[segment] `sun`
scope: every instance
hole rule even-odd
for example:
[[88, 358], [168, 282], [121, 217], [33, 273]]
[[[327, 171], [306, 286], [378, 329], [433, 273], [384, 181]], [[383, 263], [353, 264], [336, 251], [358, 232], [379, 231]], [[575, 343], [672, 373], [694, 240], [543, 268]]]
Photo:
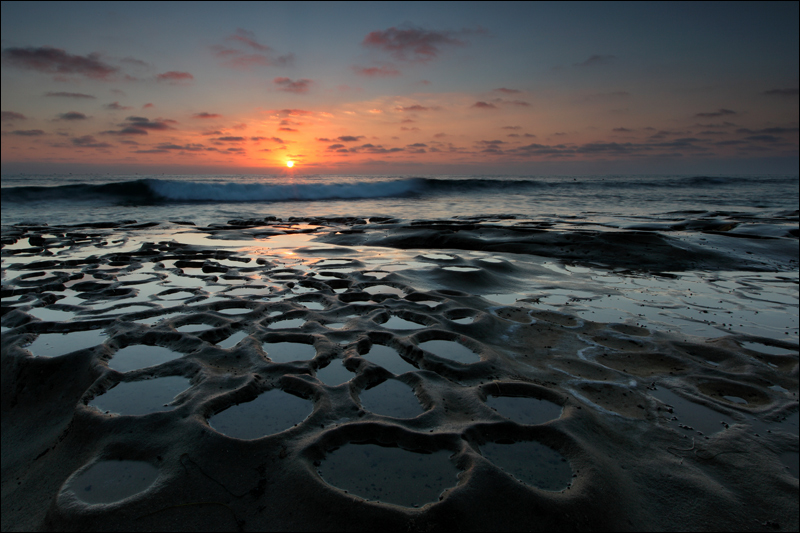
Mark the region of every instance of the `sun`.
[[293, 161], [289, 161], [286, 163], [287, 167], [291, 168], [293, 167], [295, 163]]

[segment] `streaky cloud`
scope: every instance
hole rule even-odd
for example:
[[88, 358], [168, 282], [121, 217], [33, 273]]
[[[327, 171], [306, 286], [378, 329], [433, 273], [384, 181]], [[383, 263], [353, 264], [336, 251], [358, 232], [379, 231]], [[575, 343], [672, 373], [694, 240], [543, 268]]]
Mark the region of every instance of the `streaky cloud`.
[[398, 76], [402, 73], [395, 68], [390, 66], [372, 67], [364, 67], [354, 66], [353, 69], [356, 74], [367, 77], [378, 78], [394, 77]]
[[91, 53], [85, 56], [71, 55], [62, 49], [46, 46], [41, 47], [7, 48], [1, 53], [7, 64], [23, 69], [53, 74], [75, 74], [98, 80], [109, 80], [120, 69], [100, 61], [100, 55], [96, 53]]
[[591, 56], [583, 62], [573, 64], [573, 66], [578, 67], [586, 67], [603, 65], [607, 65], [613, 62], [617, 57], [613, 55], [602, 55], [596, 54]]
[[792, 97], [796, 97], [800, 94], [799, 90], [796, 86], [795, 88], [778, 88], [765, 91], [761, 94], [773, 96]]
[[2, 111], [1, 113], [0, 120], [4, 121], [4, 122], [8, 121], [21, 120], [26, 120], [27, 118], [26, 116], [20, 113], [9, 111]]
[[194, 76], [187, 72], [169, 71], [164, 73], [156, 75], [156, 81], [162, 82], [166, 82], [171, 84], [175, 84], [194, 80]]
[[196, 113], [191, 117], [201, 119], [207, 119], [220, 118], [223, 116], [215, 113], [201, 112], [200, 113]]
[[717, 117], [730, 115], [734, 115], [738, 114], [737, 112], [729, 109], [721, 108], [714, 112], [710, 112], [698, 113], [694, 115], [697, 118], [713, 118]]
[[65, 120], [69, 121], [80, 120], [85, 120], [89, 117], [82, 113], [78, 112], [71, 111], [73, 112], [68, 112], [59, 114], [59, 120]]
[[15, 130], [10, 133], [18, 136], [24, 136], [28, 137], [33, 136], [40, 136], [45, 134], [44, 130], [36, 129], [30, 130]]
[[436, 58], [444, 46], [464, 46], [468, 42], [461, 37], [474, 33], [486, 33], [483, 29], [475, 30], [464, 29], [458, 32], [427, 30], [417, 27], [410, 26], [403, 28], [390, 27], [386, 30], [370, 32], [363, 41], [361, 45], [387, 51], [400, 61], [417, 61], [426, 62]]
[[44, 96], [51, 97], [61, 97], [81, 99], [95, 99], [96, 97], [92, 95], [80, 93], [68, 92], [47, 92]]
[[499, 109], [493, 104], [482, 101], [479, 101], [469, 107], [483, 109]]
[[308, 91], [313, 81], [308, 79], [302, 79], [294, 81], [287, 77], [278, 77], [273, 80], [274, 84], [278, 86], [278, 90], [298, 94], [304, 94]]

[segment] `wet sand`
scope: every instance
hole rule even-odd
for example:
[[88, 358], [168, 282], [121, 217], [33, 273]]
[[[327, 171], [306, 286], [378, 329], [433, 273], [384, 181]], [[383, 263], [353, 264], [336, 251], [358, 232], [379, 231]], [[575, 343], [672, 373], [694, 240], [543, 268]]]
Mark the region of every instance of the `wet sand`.
[[615, 228], [488, 217], [479, 219], [410, 221], [356, 218], [237, 220], [201, 228], [187, 221], [139, 224], [134, 221], [77, 226], [22, 225], [2, 227], [2, 530], [168, 530], [431, 529], [798, 530], [798, 245], [796, 212], [758, 228], [710, 217], [672, 226]]

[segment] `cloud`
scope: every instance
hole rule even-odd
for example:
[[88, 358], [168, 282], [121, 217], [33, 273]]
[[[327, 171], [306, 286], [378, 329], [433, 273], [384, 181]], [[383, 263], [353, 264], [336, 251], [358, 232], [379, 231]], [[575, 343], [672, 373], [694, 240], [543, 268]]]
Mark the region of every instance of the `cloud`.
[[240, 142], [245, 140], [245, 138], [240, 136], [223, 136], [225, 137], [220, 137], [212, 140], [218, 141], [231, 142]]
[[591, 56], [583, 62], [573, 64], [573, 66], [578, 67], [582, 67], [602, 65], [607, 65], [613, 62], [617, 57], [613, 55], [600, 55], [596, 54]]
[[390, 53], [399, 60], [406, 61], [417, 61], [426, 62], [435, 58], [441, 51], [441, 47], [452, 46], [463, 46], [468, 43], [459, 36], [464, 36], [477, 32], [483, 33], [483, 30], [463, 30], [459, 32], [439, 31], [431, 31], [420, 28], [412, 27], [401, 29], [392, 27], [384, 31], [373, 31], [366, 36], [362, 45], [383, 50]]
[[150, 103], [147, 103], [142, 106], [142, 109], [146, 109], [155, 107], [154, 104]]
[[735, 115], [738, 113], [729, 109], [720, 108], [717, 112], [712, 112], [698, 113], [694, 115], [697, 118], [711, 118], [723, 116], [728, 115]]
[[427, 111], [431, 109], [418, 104], [414, 105], [405, 107], [401, 106], [396, 107], [395, 109], [402, 112], [418, 112]]
[[47, 46], [42, 47], [10, 48], [3, 50], [2, 55], [7, 64], [23, 69], [55, 74], [75, 74], [98, 80], [110, 80], [119, 69], [100, 61], [100, 54], [92, 53], [85, 56], [67, 54], [64, 50]]
[[407, 145], [407, 147], [416, 148], [426, 148], [429, 146], [423, 143], [415, 143], [413, 144]]
[[87, 94], [80, 93], [66, 92], [47, 92], [44, 96], [51, 97], [61, 97], [81, 99], [95, 99], [95, 96]]
[[189, 151], [197, 152], [204, 151], [219, 151], [215, 148], [208, 148], [201, 144], [197, 143], [189, 143], [185, 145], [178, 145], [170, 143], [163, 143], [156, 146], [157, 150], [166, 150]]
[[300, 131], [298, 130], [293, 128], [285, 127], [282, 127], [278, 128], [278, 131], [295, 132]]
[[220, 118], [223, 116], [215, 113], [201, 112], [200, 113], [196, 113], [191, 117], [201, 119], [207, 119]]
[[127, 126], [120, 130], [111, 130], [103, 131], [102, 134], [121, 135], [148, 135], [147, 130], [133, 126]]
[[502, 129], [511, 130], [517, 130], [521, 129], [521, 126], [504, 126], [500, 128]]
[[618, 132], [622, 132], [626, 133], [628, 132], [632, 132], [633, 130], [627, 128], [621, 127], [617, 127], [619, 128], [613, 128], [613, 130], [611, 131]]
[[356, 142], [363, 138], [365, 138], [366, 137], [362, 135], [360, 136], [341, 136], [336, 139], [337, 140], [341, 142]]
[[487, 109], [497, 109], [497, 107], [493, 104], [481, 101], [480, 101], [478, 102], [477, 102], [471, 106], [472, 108]]
[[775, 127], [757, 130], [753, 130], [746, 128], [741, 128], [736, 131], [736, 133], [745, 134], [779, 134], [796, 133], [800, 130], [796, 127], [793, 128]]
[[253, 32], [239, 28], [234, 35], [227, 37], [225, 40], [248, 49], [247, 53], [237, 49], [216, 45], [211, 48], [219, 58], [225, 58], [224, 66], [243, 69], [248, 69], [252, 67], [285, 66], [292, 63], [294, 58], [292, 54], [277, 56], [272, 48], [257, 41]]
[[85, 114], [78, 112], [68, 112], [59, 114], [59, 120], [65, 120], [69, 121], [78, 120], [84, 120], [88, 118]]
[[271, 110], [267, 113], [274, 115], [281, 117], [291, 117], [311, 115], [313, 114], [313, 112], [299, 109], [283, 109], [281, 110]]
[[799, 91], [797, 87], [793, 88], [775, 89], [767, 90], [761, 94], [773, 96], [792, 97], [798, 97]]
[[194, 79], [193, 75], [187, 72], [171, 71], [156, 75], [156, 81], [161, 82], [166, 82], [172, 84], [177, 84], [187, 82]]
[[335, 150], [346, 147], [342, 144], [334, 144], [329, 146], [328, 145], [328, 150]]
[[26, 116], [20, 113], [8, 111], [2, 111], [1, 114], [0, 120], [4, 121], [2, 122], [17, 120], [26, 120], [27, 118]]
[[290, 92], [300, 94], [308, 92], [309, 87], [313, 82], [312, 80], [304, 79], [293, 81], [289, 78], [285, 77], [278, 77], [273, 80], [274, 84], [278, 86], [278, 90], [286, 92]]
[[522, 91], [514, 89], [504, 88], [496, 88], [498, 89], [494, 89], [494, 91], [503, 93], [504, 94], [514, 94], [521, 93]]
[[43, 130], [35, 129], [33, 130], [15, 130], [10, 133], [18, 136], [38, 136], [46, 134]]
[[226, 38], [226, 40], [239, 42], [259, 51], [271, 51], [270, 47], [261, 44], [256, 41], [254, 33], [237, 27], [236, 34]]
[[126, 110], [133, 109], [131, 108], [133, 107], [120, 105], [119, 102], [113, 102], [113, 103], [103, 106], [107, 109], [112, 110]]
[[[175, 129], [169, 124], [174, 124], [178, 122], [170, 119], [156, 119], [154, 122], [144, 117], [130, 116], [125, 119], [129, 124], [129, 126], [151, 130], [166, 130]], [[127, 126], [124, 124], [120, 126]]]
[[77, 146], [81, 147], [94, 148], [109, 148], [113, 146], [112, 144], [103, 142], [98, 142], [94, 137], [90, 135], [86, 135], [72, 139], [72, 143]]
[[356, 74], [368, 77], [378, 77], [382, 78], [399, 76], [401, 72], [393, 67], [389, 66], [373, 67], [364, 67], [354, 66], [353, 69]]

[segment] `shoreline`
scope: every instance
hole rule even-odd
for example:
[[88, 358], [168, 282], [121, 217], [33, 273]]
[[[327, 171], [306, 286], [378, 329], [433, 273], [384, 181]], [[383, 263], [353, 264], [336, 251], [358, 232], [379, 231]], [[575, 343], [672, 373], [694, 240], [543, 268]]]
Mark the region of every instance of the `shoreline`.
[[[201, 228], [186, 222], [3, 226], [2, 350], [3, 530], [42, 529], [357, 529], [531, 529], [612, 529], [796, 529], [798, 427], [797, 254], [796, 215], [750, 234], [735, 225], [629, 229], [546, 225], [509, 218], [410, 221], [382, 218], [319, 217], [288, 220], [237, 220]], [[121, 500], [92, 505], [84, 477], [151, 480]], [[419, 483], [390, 468], [393, 463], [408, 472], [442, 472], [442, 484], [427, 503], [403, 499]], [[168, 382], [176, 385], [176, 399], [146, 407], [142, 391], [119, 396], [127, 387]], [[252, 424], [252, 406], [279, 405], [259, 439], [241, 439], [229, 434]], [[341, 476], [362, 463], [370, 452], [375, 470]], [[286, 342], [312, 351], [282, 354]], [[429, 458], [433, 465], [414, 471], [420, 458]], [[291, 419], [275, 433], [281, 412]], [[137, 407], [146, 413], [112, 414]]]

